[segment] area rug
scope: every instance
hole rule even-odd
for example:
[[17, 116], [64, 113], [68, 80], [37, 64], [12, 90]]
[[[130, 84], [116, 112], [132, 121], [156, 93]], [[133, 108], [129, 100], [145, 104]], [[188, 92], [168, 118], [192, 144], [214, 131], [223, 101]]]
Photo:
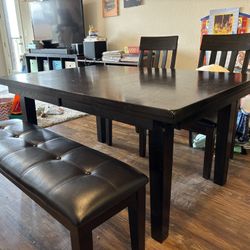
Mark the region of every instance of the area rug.
[[[46, 103], [40, 101], [36, 101], [37, 118], [38, 124], [41, 127], [47, 127], [51, 126], [81, 117], [87, 115], [87, 113], [85, 113], [62, 107], [59, 108], [58, 106]], [[42, 115], [44, 110], [48, 111], [49, 110], [58, 110], [61, 112], [57, 112], [60, 114], [48, 114]]]

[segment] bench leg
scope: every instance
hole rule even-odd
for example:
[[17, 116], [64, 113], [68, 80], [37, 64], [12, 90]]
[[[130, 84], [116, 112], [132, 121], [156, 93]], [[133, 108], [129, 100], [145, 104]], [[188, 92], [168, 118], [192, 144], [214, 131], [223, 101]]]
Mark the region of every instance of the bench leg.
[[145, 248], [145, 187], [144, 187], [136, 193], [135, 196], [134, 202], [128, 206], [129, 218], [130, 233], [131, 241], [131, 246], [132, 250], [144, 250]]
[[76, 228], [76, 229], [70, 232], [71, 240], [71, 242], [72, 250], [93, 250], [93, 243], [92, 234], [92, 230], [86, 230], [84, 227], [84, 230], [80, 228]]

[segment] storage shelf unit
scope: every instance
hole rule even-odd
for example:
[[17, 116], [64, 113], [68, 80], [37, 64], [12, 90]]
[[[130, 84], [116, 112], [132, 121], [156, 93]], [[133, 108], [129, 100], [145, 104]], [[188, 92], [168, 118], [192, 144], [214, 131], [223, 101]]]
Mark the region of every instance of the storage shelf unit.
[[34, 72], [41, 71], [58, 69], [62, 68], [63, 69], [65, 68], [76, 67], [78, 66], [77, 55], [73, 54], [53, 54], [33, 53], [28, 53], [24, 55], [25, 59], [26, 66], [27, 72]]

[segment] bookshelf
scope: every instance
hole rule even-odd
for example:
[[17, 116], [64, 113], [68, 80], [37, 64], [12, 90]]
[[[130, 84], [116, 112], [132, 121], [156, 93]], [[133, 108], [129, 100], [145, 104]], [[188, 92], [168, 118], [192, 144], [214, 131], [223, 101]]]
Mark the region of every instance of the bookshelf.
[[77, 55], [73, 54], [56, 54], [36, 53], [27, 53], [24, 55], [26, 66], [27, 72], [34, 72], [50, 70], [56, 70], [60, 69], [77, 67], [78, 66]]
[[53, 54], [47, 53], [49, 54], [41, 53], [27, 53], [24, 55], [26, 67], [28, 73], [33, 72], [43, 71], [50, 70], [55, 70], [67, 68], [74, 68], [80, 66], [86, 66], [96, 64], [110, 65], [123, 66], [138, 66], [138, 62], [105, 62], [101, 60], [92, 60], [84, 58], [84, 56], [78, 56], [75, 54]]

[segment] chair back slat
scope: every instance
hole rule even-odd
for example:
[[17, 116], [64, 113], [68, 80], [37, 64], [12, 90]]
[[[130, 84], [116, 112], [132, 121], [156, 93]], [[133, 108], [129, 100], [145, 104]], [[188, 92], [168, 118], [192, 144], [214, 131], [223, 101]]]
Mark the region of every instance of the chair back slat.
[[250, 62], [250, 50], [246, 51], [243, 63], [242, 69], [242, 73], [246, 73], [248, 68], [248, 66]]
[[174, 69], [175, 65], [177, 52], [178, 36], [169, 36], [165, 37], [141, 37], [140, 45], [140, 49], [139, 66], [142, 67], [147, 66], [145, 67], [157, 68], [161, 67], [162, 68], [166, 68], [167, 66], [167, 59], [168, 51], [172, 51], [172, 54], [170, 68]]
[[172, 56], [170, 68], [173, 69], [175, 68], [175, 65], [177, 53], [177, 49], [176, 49], [172, 51]]
[[212, 51], [210, 56], [209, 63], [210, 64], [215, 64], [217, 53], [217, 51]]
[[152, 52], [151, 50], [147, 52], [147, 67], [150, 68], [151, 68], [153, 64], [152, 60], [154, 59], [152, 58], [153, 50]]
[[225, 67], [226, 60], [227, 56], [227, 51], [223, 51], [221, 54], [219, 64], [220, 66]]
[[168, 51], [166, 50], [163, 51], [162, 61], [161, 68], [166, 68], [167, 61]]
[[[227, 68], [230, 72], [234, 71], [237, 60], [238, 55], [240, 51], [245, 52], [245, 56], [243, 62], [241, 70], [242, 73], [245, 73], [247, 70], [250, 54], [250, 33], [246, 33], [244, 34], [218, 35], [203, 35], [202, 42], [200, 48], [200, 55], [198, 63], [198, 68], [204, 65], [206, 60], [204, 60], [205, 56], [206, 56], [206, 52], [210, 51], [211, 53], [209, 64], [214, 64], [217, 60], [215, 52], [219, 58], [219, 65]], [[217, 52], [221, 51], [220, 52], [220, 56]], [[228, 60], [226, 57], [230, 57]], [[229, 59], [228, 66], [227, 63]]]
[[159, 66], [160, 55], [160, 53], [161, 55], [160, 50], [158, 50], [155, 52], [154, 59], [154, 63], [153, 67], [156, 68], [160, 67]]
[[235, 67], [236, 62], [238, 54], [238, 51], [232, 51], [229, 63], [228, 70], [231, 72], [233, 72]]
[[205, 55], [205, 50], [201, 50], [200, 53], [198, 65], [198, 67], [200, 67], [204, 65]]
[[145, 54], [144, 50], [142, 50], [140, 51], [139, 60], [139, 67], [143, 67], [144, 65], [143, 66], [144, 62], [143, 63], [144, 56], [144, 52]]

